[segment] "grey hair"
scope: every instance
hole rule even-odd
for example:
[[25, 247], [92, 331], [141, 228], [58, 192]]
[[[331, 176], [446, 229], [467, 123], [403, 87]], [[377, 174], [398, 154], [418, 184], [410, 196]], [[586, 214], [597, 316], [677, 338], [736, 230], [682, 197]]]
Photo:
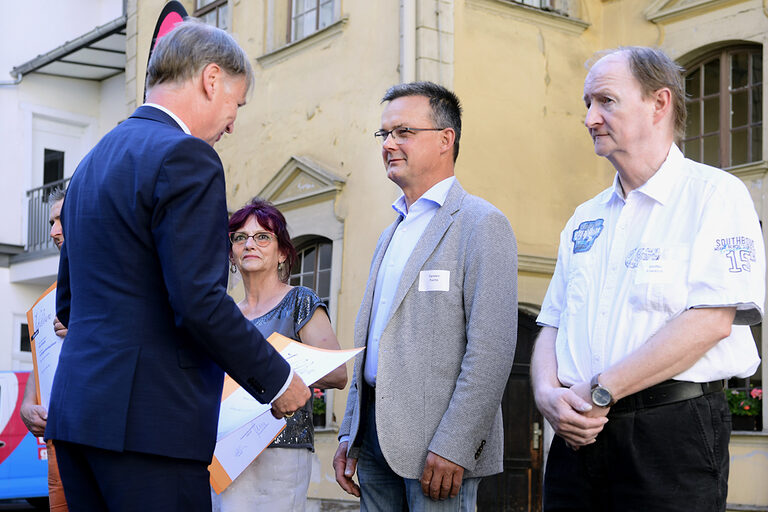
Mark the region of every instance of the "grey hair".
[[649, 98], [657, 91], [663, 88], [668, 88], [671, 92], [673, 111], [673, 122], [674, 136], [677, 141], [682, 140], [685, 135], [687, 112], [685, 104], [685, 91], [683, 77], [684, 69], [670, 58], [665, 52], [658, 48], [634, 46], [622, 46], [615, 49], [602, 52], [596, 55], [600, 57], [615, 53], [626, 53], [629, 69], [638, 82], [645, 98]]
[[167, 34], [158, 41], [148, 64], [147, 71], [146, 88], [149, 89], [155, 85], [165, 83], [183, 83], [201, 72], [206, 65], [215, 63], [232, 76], [244, 76], [249, 92], [254, 81], [254, 72], [247, 55], [230, 34], [223, 30], [206, 24], [195, 18], [186, 18], [183, 22], [179, 23]]
[[454, 93], [442, 86], [429, 81], [421, 81], [395, 85], [388, 89], [381, 102], [391, 101], [397, 98], [409, 96], [422, 96], [428, 98], [432, 112], [431, 116], [435, 128], [452, 128], [456, 134], [453, 146], [453, 157], [454, 163], [458, 157], [461, 132], [461, 119], [462, 109], [459, 99]]
[[50, 193], [48, 197], [49, 204], [53, 204], [64, 199], [66, 195], [66, 190], [61, 187], [55, 187]]

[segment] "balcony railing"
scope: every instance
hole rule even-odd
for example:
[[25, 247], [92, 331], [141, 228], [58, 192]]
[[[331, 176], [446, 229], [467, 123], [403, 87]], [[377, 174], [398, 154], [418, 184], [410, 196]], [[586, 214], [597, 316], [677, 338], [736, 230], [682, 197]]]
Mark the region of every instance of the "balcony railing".
[[56, 247], [49, 235], [50, 231], [49, 218], [50, 211], [49, 196], [54, 189], [58, 188], [65, 189], [71, 178], [65, 178], [27, 191], [28, 212], [27, 221], [27, 252], [35, 252]]

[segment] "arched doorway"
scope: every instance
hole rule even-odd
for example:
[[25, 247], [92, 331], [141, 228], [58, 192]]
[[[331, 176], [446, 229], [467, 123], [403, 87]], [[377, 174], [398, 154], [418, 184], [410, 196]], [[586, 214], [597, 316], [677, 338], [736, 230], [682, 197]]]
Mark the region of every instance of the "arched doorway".
[[518, 313], [518, 337], [514, 362], [502, 401], [505, 443], [504, 458], [504, 473], [482, 479], [478, 492], [477, 512], [541, 512], [543, 458], [544, 446], [542, 417], [535, 405], [529, 376], [532, 351], [535, 339], [539, 329], [534, 314], [521, 310]]

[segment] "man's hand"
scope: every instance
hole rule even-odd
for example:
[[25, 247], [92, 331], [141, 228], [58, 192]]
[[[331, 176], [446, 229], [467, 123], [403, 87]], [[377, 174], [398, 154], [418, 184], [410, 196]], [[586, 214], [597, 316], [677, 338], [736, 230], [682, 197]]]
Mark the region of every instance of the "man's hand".
[[580, 384], [571, 389], [563, 387], [550, 387], [538, 390], [536, 394], [536, 403], [538, 408], [555, 430], [570, 446], [575, 448], [594, 443], [597, 436], [602, 430], [608, 420], [605, 416], [609, 409], [593, 407], [589, 401], [582, 397], [581, 388], [584, 384], [588, 387], [589, 383], [580, 383]]
[[65, 338], [65, 335], [66, 337], [68, 331], [67, 327], [62, 324], [56, 316], [54, 319], [54, 328], [55, 334], [61, 338]]
[[42, 405], [22, 403], [20, 410], [20, 415], [28, 430], [35, 436], [42, 437], [44, 434], [47, 421], [47, 411]]
[[353, 458], [347, 457], [348, 442], [341, 442], [333, 458], [333, 464], [336, 480], [342, 489], [348, 493], [360, 498], [360, 487], [354, 482], [353, 477], [356, 471], [357, 459]]
[[427, 456], [425, 466], [420, 481], [424, 495], [429, 497], [434, 500], [444, 500], [449, 497], [453, 498], [457, 496], [462, 485], [464, 468], [430, 451]]
[[287, 415], [291, 415], [300, 408], [303, 407], [311, 396], [309, 389], [297, 373], [293, 373], [293, 378], [289, 386], [283, 394], [273, 401], [271, 411], [274, 417], [278, 419], [282, 418]]

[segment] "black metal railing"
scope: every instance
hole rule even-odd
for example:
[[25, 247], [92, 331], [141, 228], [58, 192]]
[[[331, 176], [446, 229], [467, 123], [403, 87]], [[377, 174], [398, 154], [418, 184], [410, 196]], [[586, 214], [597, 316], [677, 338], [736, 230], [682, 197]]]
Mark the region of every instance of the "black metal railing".
[[27, 191], [28, 214], [27, 219], [27, 252], [34, 252], [55, 247], [53, 242], [49, 235], [50, 231], [49, 219], [50, 209], [49, 197], [52, 191], [58, 188], [65, 189], [71, 178], [65, 178]]

